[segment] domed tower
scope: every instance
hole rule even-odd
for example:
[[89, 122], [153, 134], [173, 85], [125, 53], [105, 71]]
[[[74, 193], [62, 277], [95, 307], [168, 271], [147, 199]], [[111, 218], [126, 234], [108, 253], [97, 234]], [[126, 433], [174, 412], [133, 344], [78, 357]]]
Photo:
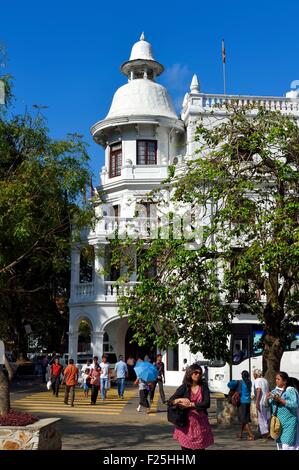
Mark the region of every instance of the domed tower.
[[123, 200], [131, 197], [131, 190], [136, 196], [136, 191], [144, 194], [160, 183], [167, 175], [167, 168], [177, 156], [184, 153], [184, 141], [185, 129], [183, 121], [178, 118], [166, 88], [154, 81], [164, 70], [163, 65], [156, 61], [153, 55], [151, 44], [146, 41], [143, 32], [139, 41], [133, 45], [129, 60], [122, 64], [121, 71], [128, 79], [128, 83], [122, 86], [115, 92], [110, 109], [105, 119], [98, 122], [90, 129], [94, 140], [105, 148], [105, 163], [101, 171], [100, 185], [105, 194], [108, 202], [119, 206], [123, 216], [131, 216], [124, 208]]

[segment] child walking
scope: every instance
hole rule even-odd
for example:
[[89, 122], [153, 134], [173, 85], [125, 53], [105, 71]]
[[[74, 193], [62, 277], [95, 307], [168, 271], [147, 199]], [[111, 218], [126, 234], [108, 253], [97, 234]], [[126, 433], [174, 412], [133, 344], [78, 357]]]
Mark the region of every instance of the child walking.
[[90, 370], [87, 368], [86, 368], [82, 375], [83, 381], [84, 398], [88, 398], [89, 392], [89, 388], [91, 376], [90, 375]]

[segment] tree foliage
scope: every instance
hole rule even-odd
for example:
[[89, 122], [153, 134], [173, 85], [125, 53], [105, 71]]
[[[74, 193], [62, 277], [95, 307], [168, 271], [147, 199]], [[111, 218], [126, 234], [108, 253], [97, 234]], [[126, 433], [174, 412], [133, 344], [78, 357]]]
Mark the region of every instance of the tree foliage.
[[57, 350], [62, 336], [67, 327], [67, 301], [69, 292], [71, 231], [72, 226], [78, 229], [89, 224], [94, 213], [89, 205], [80, 203], [82, 190], [89, 180], [88, 156], [85, 143], [75, 134], [64, 140], [55, 140], [50, 137], [44, 118], [38, 113], [36, 117], [29, 114], [10, 116], [7, 109], [3, 109], [0, 115], [0, 336], [4, 341], [13, 343], [19, 352], [27, 350], [27, 334], [31, 327], [33, 337], [38, 338], [39, 344]]
[[233, 317], [240, 313], [256, 314], [264, 326], [263, 347], [264, 366], [271, 380], [279, 367], [283, 349], [292, 336], [294, 322], [298, 320], [298, 260], [299, 250], [298, 209], [299, 131], [296, 121], [290, 116], [264, 109], [242, 108], [231, 106], [227, 108], [226, 118], [218, 121], [215, 113], [215, 125], [207, 127], [202, 123], [197, 130], [198, 153], [187, 164], [185, 171], [177, 171], [156, 194], [156, 201], [161, 201], [161, 191], [172, 187], [170, 200], [173, 205], [182, 204], [203, 208], [209, 219], [202, 231], [202, 244], [191, 252], [185, 240], [150, 240], [146, 241], [147, 255], [138, 267], [145, 272], [146, 265], [155, 258], [160, 266], [152, 279], [142, 279], [142, 284], [136, 286], [129, 295], [121, 296], [119, 300], [122, 314], [129, 314], [129, 322], [135, 329], [137, 338], [142, 339], [151, 326], [158, 325], [153, 341], [160, 347], [176, 342], [180, 337], [190, 346], [192, 351], [201, 350], [208, 359], [228, 355], [226, 339]]

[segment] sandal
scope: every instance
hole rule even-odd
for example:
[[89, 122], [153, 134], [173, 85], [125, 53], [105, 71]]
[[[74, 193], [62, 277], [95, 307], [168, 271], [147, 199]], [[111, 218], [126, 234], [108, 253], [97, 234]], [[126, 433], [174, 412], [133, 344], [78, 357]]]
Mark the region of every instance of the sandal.
[[255, 439], [255, 437], [253, 436], [248, 436], [247, 439], [249, 441], [254, 441]]

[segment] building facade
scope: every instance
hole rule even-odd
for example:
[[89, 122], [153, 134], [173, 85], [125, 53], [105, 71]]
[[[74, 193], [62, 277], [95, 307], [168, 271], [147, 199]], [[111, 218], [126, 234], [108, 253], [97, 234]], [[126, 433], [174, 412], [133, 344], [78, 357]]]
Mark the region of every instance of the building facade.
[[[177, 115], [167, 90], [155, 80], [164, 70], [164, 66], [155, 60], [151, 47], [142, 34], [140, 40], [133, 45], [129, 60], [122, 64], [121, 71], [127, 78], [127, 83], [116, 91], [109, 111], [106, 117], [92, 126], [91, 131], [94, 141], [105, 148], [105, 163], [100, 173], [100, 184], [96, 191], [104, 195], [104, 203], [95, 204], [97, 214], [99, 219], [94, 230], [85, 232], [86, 243], [94, 253], [93, 262], [83, 257], [82, 245], [74, 246], [72, 253], [72, 262], [69, 334], [69, 355], [76, 361], [78, 351], [82, 349], [100, 357], [105, 352], [113, 352], [117, 356], [122, 353], [126, 358], [142, 353], [153, 352], [132, 343], [132, 333], [126, 317], [120, 318], [118, 313], [117, 296], [119, 289], [129, 289], [137, 282], [136, 273], [132, 275], [127, 284], [123, 287], [116, 284], [117, 273], [109, 268], [109, 238], [116, 228], [135, 231], [146, 234], [151, 215], [144, 200], [149, 191], [157, 187], [168, 175], [169, 166], [175, 164], [183, 168], [185, 162], [193, 156], [196, 149], [194, 134], [200, 118], [208, 126], [217, 118], [225, 115], [224, 103], [231, 101], [238, 102], [240, 106], [256, 103], [266, 108], [299, 115], [298, 91], [291, 91], [284, 97], [231, 96], [201, 93], [196, 75], [193, 76], [189, 92], [185, 96], [180, 117]], [[203, 359], [200, 353], [195, 356], [190, 353], [187, 345], [181, 343], [175, 348], [169, 349], [163, 353], [166, 366], [166, 383], [172, 385], [181, 384], [183, 360], [187, 359], [188, 364]], [[90, 330], [90, 339], [82, 345], [80, 338], [80, 326], [83, 322]], [[134, 218], [137, 208], [142, 211], [142, 217]]]

